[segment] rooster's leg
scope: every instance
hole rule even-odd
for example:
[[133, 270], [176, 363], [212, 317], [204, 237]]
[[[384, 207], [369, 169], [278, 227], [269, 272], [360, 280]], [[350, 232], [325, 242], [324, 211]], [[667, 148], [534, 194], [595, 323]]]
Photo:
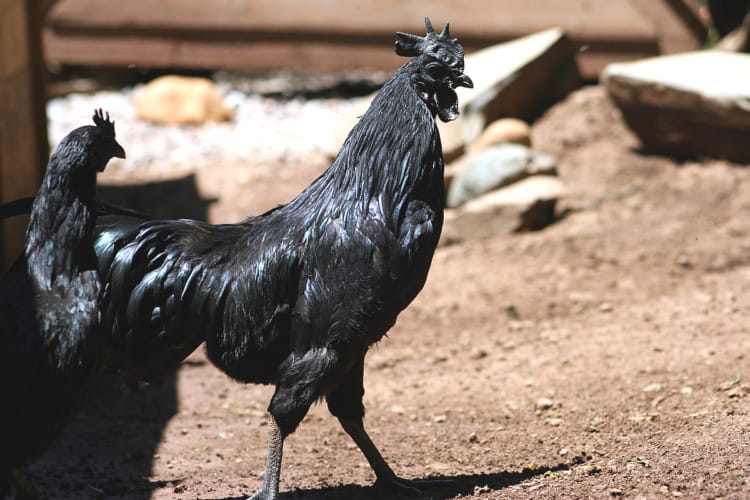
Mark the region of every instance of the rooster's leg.
[[349, 419], [339, 418], [345, 431], [350, 435], [367, 459], [377, 477], [375, 485], [398, 493], [418, 495], [422, 493], [421, 488], [426, 487], [445, 486], [453, 483], [449, 480], [409, 480], [398, 477], [389, 466], [365, 430], [361, 419]]
[[376, 485], [401, 493], [414, 494], [421, 494], [420, 486], [435, 486], [449, 484], [451, 481], [412, 481], [400, 478], [392, 470], [368, 435], [363, 425], [364, 409], [362, 402], [362, 398], [364, 394], [363, 381], [364, 357], [349, 372], [346, 377], [342, 377], [343, 383], [326, 396], [330, 412], [337, 417], [345, 431], [349, 434], [365, 456], [377, 477]]
[[[318, 395], [315, 381], [311, 382], [306, 380], [304, 384], [289, 383], [284, 385], [278, 385], [269, 405], [269, 411], [271, 418], [267, 462], [261, 489], [247, 500], [274, 500], [278, 498], [280, 474], [282, 458], [283, 444], [285, 438], [293, 432], [304, 418], [313, 402], [317, 399]], [[306, 375], [310, 375], [309, 371], [301, 370]], [[285, 381], [290, 382], [291, 378]]]
[[278, 425], [273, 417], [271, 417], [268, 451], [266, 468], [263, 477], [263, 483], [261, 489], [252, 496], [247, 500], [273, 500], [278, 497], [279, 483], [284, 439]]

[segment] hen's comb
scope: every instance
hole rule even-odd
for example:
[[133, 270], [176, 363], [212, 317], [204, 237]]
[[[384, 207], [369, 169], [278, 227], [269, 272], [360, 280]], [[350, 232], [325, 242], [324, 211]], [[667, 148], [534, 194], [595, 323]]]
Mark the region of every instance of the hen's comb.
[[434, 42], [439, 41], [455, 43], [459, 40], [455, 38], [451, 38], [449, 31], [449, 23], [447, 23], [440, 34], [436, 33], [430, 21], [429, 17], [425, 17], [426, 35], [424, 37], [408, 33], [401, 32], [397, 32], [397, 36], [401, 39], [395, 42], [397, 55], [412, 57], [420, 55], [424, 52], [425, 47]]
[[115, 135], [115, 127], [114, 129], [115, 122], [111, 120], [108, 112], [104, 112], [101, 108], [95, 110], [93, 117], [93, 120], [96, 126], [103, 129], [108, 132], [113, 136]]

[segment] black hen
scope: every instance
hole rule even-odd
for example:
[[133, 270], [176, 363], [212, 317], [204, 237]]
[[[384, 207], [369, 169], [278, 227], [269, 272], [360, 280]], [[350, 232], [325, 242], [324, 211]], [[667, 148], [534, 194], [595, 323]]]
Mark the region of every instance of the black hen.
[[96, 173], [103, 170], [112, 157], [125, 158], [124, 150], [115, 140], [114, 124], [98, 110], [93, 117], [96, 126], [79, 127], [64, 138], [50, 158], [43, 181], [32, 207], [23, 254], [0, 282], [0, 400], [3, 408], [0, 412], [0, 493], [8, 494], [11, 470], [28, 462], [45, 450], [62, 429], [82, 388], [99, 365], [102, 341], [96, 331], [100, 288], [93, 245]]

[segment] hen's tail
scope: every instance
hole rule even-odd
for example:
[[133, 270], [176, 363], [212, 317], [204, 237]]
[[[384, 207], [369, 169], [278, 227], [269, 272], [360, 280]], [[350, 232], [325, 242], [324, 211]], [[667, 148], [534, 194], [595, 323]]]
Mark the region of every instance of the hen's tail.
[[[0, 220], [22, 215], [26, 215], [31, 214], [32, 206], [36, 197], [26, 197], [0, 204]], [[118, 215], [131, 217], [145, 221], [153, 219], [153, 217], [138, 211], [105, 202], [99, 201], [97, 204], [97, 216], [110, 215]]]
[[8, 202], [0, 205], [0, 219], [4, 219], [25, 214], [30, 214], [35, 197], [26, 197]]

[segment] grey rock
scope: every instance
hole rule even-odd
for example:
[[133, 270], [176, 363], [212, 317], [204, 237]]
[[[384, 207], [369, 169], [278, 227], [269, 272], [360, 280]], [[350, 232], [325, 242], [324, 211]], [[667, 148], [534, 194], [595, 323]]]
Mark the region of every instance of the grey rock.
[[456, 172], [450, 183], [447, 198], [447, 206], [452, 207], [457, 207], [482, 194], [507, 185], [529, 176], [538, 174], [551, 175], [556, 175], [556, 160], [554, 156], [543, 152], [533, 150], [520, 144], [505, 143], [488, 147], [477, 152], [467, 155], [455, 168]]
[[718, 51], [703, 51], [651, 58], [631, 63], [614, 63], [607, 66], [602, 74], [602, 80], [609, 94], [620, 109], [627, 124], [639, 138], [646, 151], [681, 156], [710, 156], [743, 163], [750, 162], [750, 149], [746, 145], [750, 132], [750, 55]]
[[534, 175], [511, 185], [488, 193], [456, 209], [446, 210], [445, 231], [445, 238], [450, 239], [449, 243], [478, 239], [507, 234], [522, 230], [539, 230], [554, 222], [556, 202], [567, 193], [566, 187], [558, 177], [546, 175]]

